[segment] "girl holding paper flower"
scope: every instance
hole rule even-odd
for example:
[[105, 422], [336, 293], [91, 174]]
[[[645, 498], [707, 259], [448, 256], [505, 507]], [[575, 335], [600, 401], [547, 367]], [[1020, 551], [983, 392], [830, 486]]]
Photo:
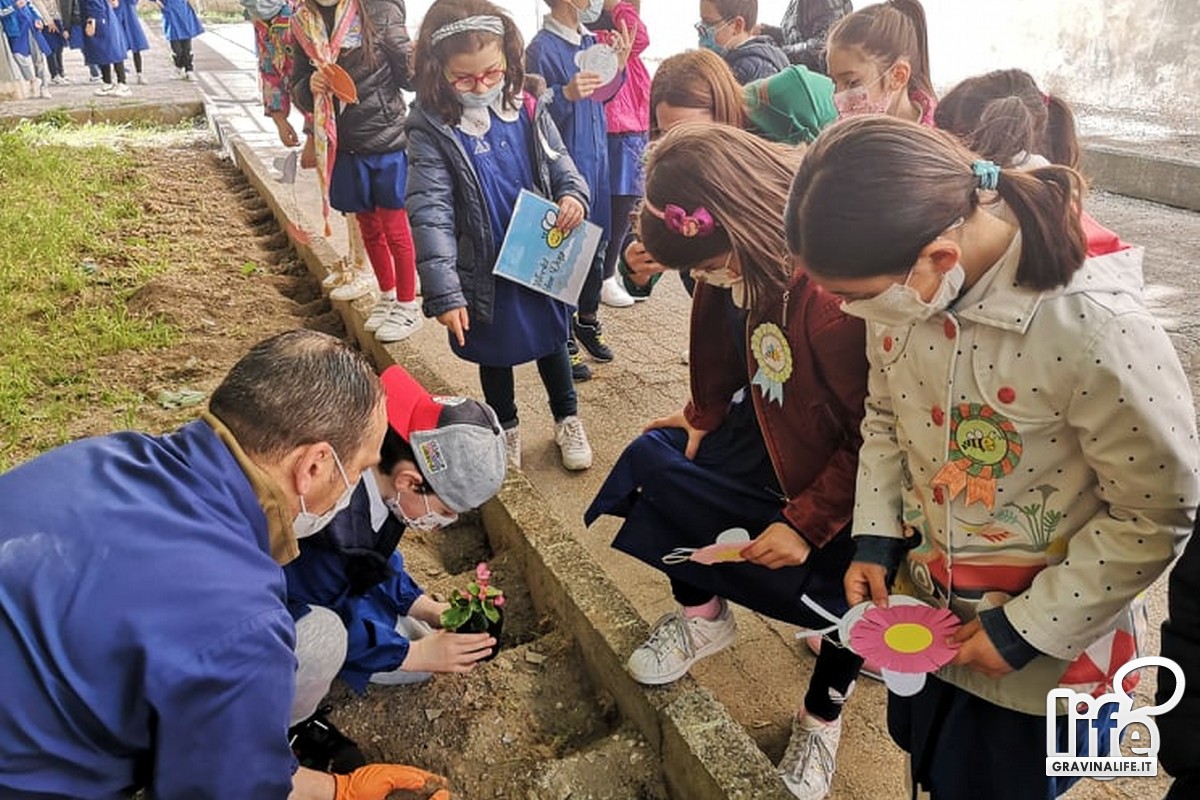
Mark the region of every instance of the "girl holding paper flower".
[[556, 299], [493, 275], [493, 268], [521, 190], [528, 190], [558, 203], [557, 229], [569, 232], [584, 220], [589, 194], [542, 99], [525, 92], [521, 34], [506, 13], [487, 0], [439, 0], [423, 19], [415, 57], [417, 101], [409, 121], [411, 170], [407, 198], [414, 224], [425, 311], [448, 328], [451, 349], [459, 356], [478, 365], [484, 395], [505, 429], [510, 459], [520, 466], [520, 441], [512, 366], [535, 361], [547, 392], [555, 422], [555, 437], [565, 469], [580, 470], [590, 467], [593, 455], [580, 419], [567, 342], [570, 333], [571, 307]]
[[[1045, 776], [1047, 727], [1055, 723], [1061, 742], [1069, 731], [1069, 716], [1047, 723], [1047, 693], [1060, 685], [1099, 696], [1107, 691], [1117, 669], [1138, 654], [1138, 597], [1166, 568], [1191, 530], [1198, 498], [1195, 414], [1186, 377], [1164, 328], [1145, 307], [1141, 292], [1141, 249], [1119, 245], [1090, 254], [1079, 214], [1084, 182], [1074, 170], [1053, 165], [1022, 172], [981, 159], [950, 136], [909, 121], [874, 115], [840, 122], [817, 138], [796, 176], [784, 223], [790, 248], [810, 278], [846, 300], [845, 311], [868, 321], [871, 374], [854, 514], [855, 560], [845, 577], [849, 602], [887, 603], [886, 573], [898, 567], [900, 591], [949, 609], [965, 623], [951, 639], [957, 655], [913, 696], [889, 695], [888, 730], [909, 755], [913, 778], [936, 798], [1053, 798], [1073, 781]], [[1111, 727], [1102, 728], [1101, 752], [1077, 755], [1106, 756]]]
[[400, 90], [411, 88], [409, 60], [411, 47], [406, 27], [406, 8], [402, 0], [304, 0], [294, 10], [290, 24], [296, 46], [292, 77], [292, 101], [304, 112], [312, 113], [317, 160], [317, 177], [322, 190], [327, 236], [329, 207], [354, 216], [380, 289], [380, 297], [363, 326], [382, 343], [398, 342], [410, 336], [423, 321], [416, 298], [415, 254], [404, 199], [408, 167], [405, 130], [406, 106]]
[[[862, 323], [841, 313], [839, 300], [790, 267], [780, 224], [791, 180], [804, 151], [766, 142], [750, 133], [724, 125], [683, 124], [669, 131], [652, 149], [647, 165], [646, 197], [637, 223], [647, 251], [659, 264], [690, 273], [697, 281], [691, 317], [691, 399], [682, 411], [651, 422], [646, 432], [627, 447], [584, 517], [589, 524], [603, 513], [625, 517], [614, 546], [666, 572], [679, 609], [659, 620], [645, 643], [632, 654], [627, 667], [639, 683], [669, 684], [687, 673], [694, 662], [732, 645], [737, 633], [726, 598], [777, 619], [820, 630], [828, 623], [801, 598], [805, 595], [833, 617], [848, 611], [841, 584], [853, 550], [849, 532], [867, 374]], [[790, 790], [799, 798], [822, 798], [829, 791], [840, 734], [840, 713], [863, 661], [843, 646], [823, 646], [779, 770]], [[725, 545], [736, 528], [746, 534], [740, 548], [714, 564], [705, 552], [683, 561], [674, 556], [712, 544], [719, 533]], [[744, 311], [732, 319], [727, 310], [730, 300]]]

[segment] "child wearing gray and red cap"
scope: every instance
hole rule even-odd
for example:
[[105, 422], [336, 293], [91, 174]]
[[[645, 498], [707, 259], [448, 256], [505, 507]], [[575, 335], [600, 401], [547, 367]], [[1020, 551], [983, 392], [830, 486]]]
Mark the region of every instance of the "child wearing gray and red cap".
[[397, 545], [406, 527], [429, 532], [454, 523], [458, 514], [483, 504], [499, 490], [507, 466], [504, 434], [492, 408], [470, 398], [433, 396], [400, 366], [392, 366], [380, 375], [387, 397], [388, 426], [377, 467], [364, 473], [348, 504], [325, 528], [300, 541], [300, 556], [285, 567], [289, 609], [296, 621], [297, 687], [292, 713], [293, 735], [302, 737], [305, 727], [330, 725], [316, 709], [337, 675], [361, 693], [369, 682], [396, 685], [425, 681], [435, 672], [468, 672], [499, 643], [487, 633], [456, 633], [440, 630], [440, 614], [449, 606], [428, 596], [407, 572]]

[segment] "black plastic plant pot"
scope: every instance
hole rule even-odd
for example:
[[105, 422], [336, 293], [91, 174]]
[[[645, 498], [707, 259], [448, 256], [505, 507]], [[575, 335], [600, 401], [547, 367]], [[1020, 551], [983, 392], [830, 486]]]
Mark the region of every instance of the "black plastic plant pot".
[[503, 609], [496, 608], [500, 618], [493, 623], [484, 618], [473, 617], [457, 629], [457, 633], [471, 633], [486, 632], [494, 638], [496, 643], [490, 654], [479, 661], [484, 662], [494, 659], [500, 648], [504, 617]]

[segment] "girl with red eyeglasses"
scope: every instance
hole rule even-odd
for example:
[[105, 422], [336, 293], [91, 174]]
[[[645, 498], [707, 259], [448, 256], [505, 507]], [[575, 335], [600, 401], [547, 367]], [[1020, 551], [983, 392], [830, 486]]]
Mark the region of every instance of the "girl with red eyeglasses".
[[406, 198], [414, 226], [425, 313], [447, 327], [450, 347], [462, 359], [478, 364], [483, 392], [505, 431], [510, 460], [519, 467], [521, 449], [512, 367], [535, 360], [554, 417], [554, 437], [566, 470], [590, 468], [593, 455], [580, 419], [568, 345], [572, 308], [563, 302], [491, 274], [521, 189], [529, 190], [558, 203], [557, 228], [568, 232], [584, 220], [589, 200], [588, 188], [565, 148], [561, 136], [538, 93], [525, 93], [522, 36], [505, 12], [487, 0], [439, 0], [423, 19], [414, 59], [417, 100], [409, 120], [410, 173]]

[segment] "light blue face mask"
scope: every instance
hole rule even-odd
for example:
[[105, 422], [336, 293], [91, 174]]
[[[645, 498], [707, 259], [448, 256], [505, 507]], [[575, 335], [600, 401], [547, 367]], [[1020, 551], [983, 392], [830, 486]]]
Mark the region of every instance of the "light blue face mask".
[[579, 11], [580, 22], [585, 25], [590, 25], [596, 22], [600, 17], [603, 11], [604, 0], [589, 0], [589, 4], [587, 8]]
[[722, 21], [714, 24], [697, 23], [695, 27], [698, 33], [698, 46], [711, 51], [722, 57], [727, 52], [726, 48], [718, 44], [715, 39], [715, 35], [717, 31], [728, 23], [728, 21]]
[[482, 94], [472, 92], [458, 93], [458, 97], [463, 108], [487, 108], [494, 104], [501, 96], [506, 85], [506, 81], [502, 81]]

